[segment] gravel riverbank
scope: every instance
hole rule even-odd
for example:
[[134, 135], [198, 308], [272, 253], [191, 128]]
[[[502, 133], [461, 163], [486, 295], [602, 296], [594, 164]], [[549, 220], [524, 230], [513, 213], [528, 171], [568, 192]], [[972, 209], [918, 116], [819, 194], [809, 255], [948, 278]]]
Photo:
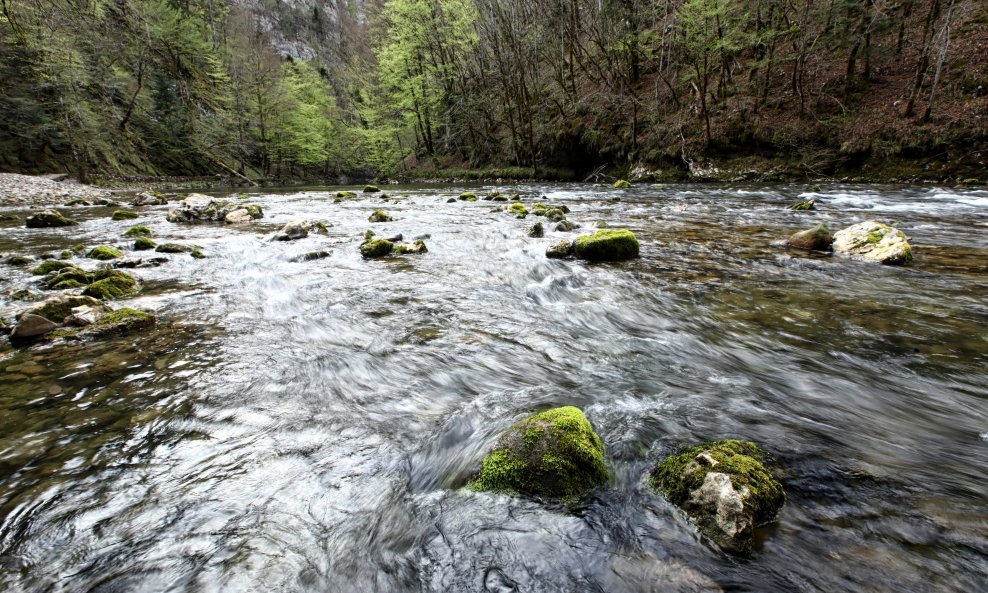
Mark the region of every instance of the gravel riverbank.
[[82, 184], [73, 180], [57, 181], [44, 177], [7, 173], [0, 173], [0, 207], [62, 204], [67, 201], [75, 198], [90, 199], [108, 198], [112, 195], [110, 191]]

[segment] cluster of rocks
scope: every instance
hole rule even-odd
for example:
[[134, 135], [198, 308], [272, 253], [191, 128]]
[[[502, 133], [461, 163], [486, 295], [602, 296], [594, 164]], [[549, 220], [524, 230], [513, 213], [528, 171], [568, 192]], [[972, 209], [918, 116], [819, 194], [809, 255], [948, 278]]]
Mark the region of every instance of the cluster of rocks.
[[223, 222], [231, 224], [244, 223], [263, 218], [263, 210], [258, 204], [242, 204], [234, 203], [228, 200], [214, 198], [201, 194], [189, 194], [175, 207], [169, 210], [167, 217], [168, 222], [191, 224], [214, 222]]
[[153, 314], [131, 308], [112, 309], [102, 301], [86, 294], [80, 295], [63, 294], [51, 298], [18, 314], [9, 338], [13, 344], [20, 345], [41, 339], [70, 338], [78, 339], [97, 338], [120, 334], [149, 327], [156, 323], [156, 318]]
[[832, 251], [836, 254], [863, 261], [889, 265], [903, 265], [911, 262], [913, 258], [911, 245], [903, 232], [886, 224], [873, 220], [856, 224], [834, 233], [824, 224], [819, 224], [811, 228], [793, 234], [783, 243], [787, 246], [800, 249], [818, 251]]
[[[756, 528], [775, 519], [786, 498], [782, 485], [765, 466], [761, 449], [754, 443], [732, 440], [725, 440], [690, 447], [657, 463], [650, 472], [647, 480], [651, 488], [682, 509], [703, 533], [724, 550], [742, 555], [750, 552]], [[573, 502], [594, 489], [606, 486], [612, 476], [605, 465], [605, 445], [582, 411], [575, 407], [565, 406], [538, 413], [519, 421], [502, 434], [494, 446], [485, 456], [475, 478], [467, 486], [473, 490], [527, 495]]]
[[371, 259], [383, 257], [390, 255], [407, 255], [428, 253], [428, 249], [423, 239], [415, 239], [410, 242], [403, 242], [403, 237], [401, 234], [386, 238], [376, 238], [373, 231], [367, 230], [364, 236], [364, 240], [360, 246], [360, 253], [365, 258]]

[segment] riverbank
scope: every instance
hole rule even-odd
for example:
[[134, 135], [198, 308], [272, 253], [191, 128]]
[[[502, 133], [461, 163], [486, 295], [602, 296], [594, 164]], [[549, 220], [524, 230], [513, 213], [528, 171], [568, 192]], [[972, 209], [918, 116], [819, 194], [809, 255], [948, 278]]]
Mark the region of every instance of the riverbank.
[[69, 200], [76, 199], [92, 200], [109, 198], [112, 194], [109, 190], [82, 184], [74, 180], [68, 178], [58, 181], [50, 177], [26, 175], [11, 173], [0, 173], [0, 207], [28, 205], [50, 205], [61, 204]]

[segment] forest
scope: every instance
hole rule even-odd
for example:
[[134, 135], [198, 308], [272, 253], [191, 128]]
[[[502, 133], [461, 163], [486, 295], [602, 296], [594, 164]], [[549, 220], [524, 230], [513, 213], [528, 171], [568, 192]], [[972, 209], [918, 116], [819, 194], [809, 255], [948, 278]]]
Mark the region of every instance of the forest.
[[0, 19], [0, 170], [23, 172], [69, 171], [83, 179], [220, 175], [251, 182], [373, 177], [490, 176], [513, 178], [584, 179], [606, 170], [651, 179], [702, 179], [722, 174], [766, 180], [823, 178], [960, 180], [983, 177], [988, 135], [988, 4], [974, 0], [299, 0], [2, 0]]

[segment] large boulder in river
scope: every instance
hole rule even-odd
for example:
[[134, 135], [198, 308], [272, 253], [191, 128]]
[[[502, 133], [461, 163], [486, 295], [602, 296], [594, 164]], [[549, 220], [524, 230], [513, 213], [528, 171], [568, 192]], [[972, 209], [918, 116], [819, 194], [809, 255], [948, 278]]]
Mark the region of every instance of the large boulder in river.
[[25, 228], [47, 228], [73, 226], [80, 224], [76, 221], [65, 217], [55, 210], [47, 210], [30, 216], [25, 221]]
[[800, 249], [822, 251], [829, 251], [834, 240], [833, 235], [829, 229], [825, 224], [821, 223], [811, 228], [795, 233], [786, 240], [786, 245]]
[[574, 254], [578, 258], [590, 261], [614, 261], [631, 259], [639, 256], [640, 247], [637, 238], [629, 229], [603, 229], [592, 234], [579, 237], [574, 241]]
[[912, 251], [905, 234], [891, 226], [875, 221], [866, 221], [841, 230], [834, 234], [833, 248], [835, 253], [866, 261], [889, 265], [899, 265], [906, 264], [912, 261]]
[[291, 241], [307, 237], [312, 225], [308, 220], [292, 221], [286, 225], [272, 238], [277, 241]]
[[201, 194], [190, 194], [175, 207], [169, 210], [167, 217], [168, 222], [193, 224], [207, 222], [227, 222], [227, 215], [244, 209], [245, 213], [238, 212], [230, 222], [245, 222], [244, 213], [249, 220], [259, 219], [263, 217], [262, 209], [256, 204], [246, 205], [234, 204], [227, 200], [217, 199]]
[[763, 465], [761, 449], [753, 443], [734, 440], [726, 440], [692, 447], [657, 464], [650, 477], [651, 486], [663, 493], [669, 501], [683, 509], [701, 531], [726, 551], [744, 554], [750, 552], [755, 527], [773, 520], [787, 498], [782, 485]]
[[571, 499], [608, 482], [609, 473], [604, 463], [604, 444], [581, 410], [570, 405], [541, 412], [518, 422], [500, 437], [494, 449], [484, 457], [480, 475], [470, 483], [470, 488], [477, 491], [517, 492], [546, 497]]

